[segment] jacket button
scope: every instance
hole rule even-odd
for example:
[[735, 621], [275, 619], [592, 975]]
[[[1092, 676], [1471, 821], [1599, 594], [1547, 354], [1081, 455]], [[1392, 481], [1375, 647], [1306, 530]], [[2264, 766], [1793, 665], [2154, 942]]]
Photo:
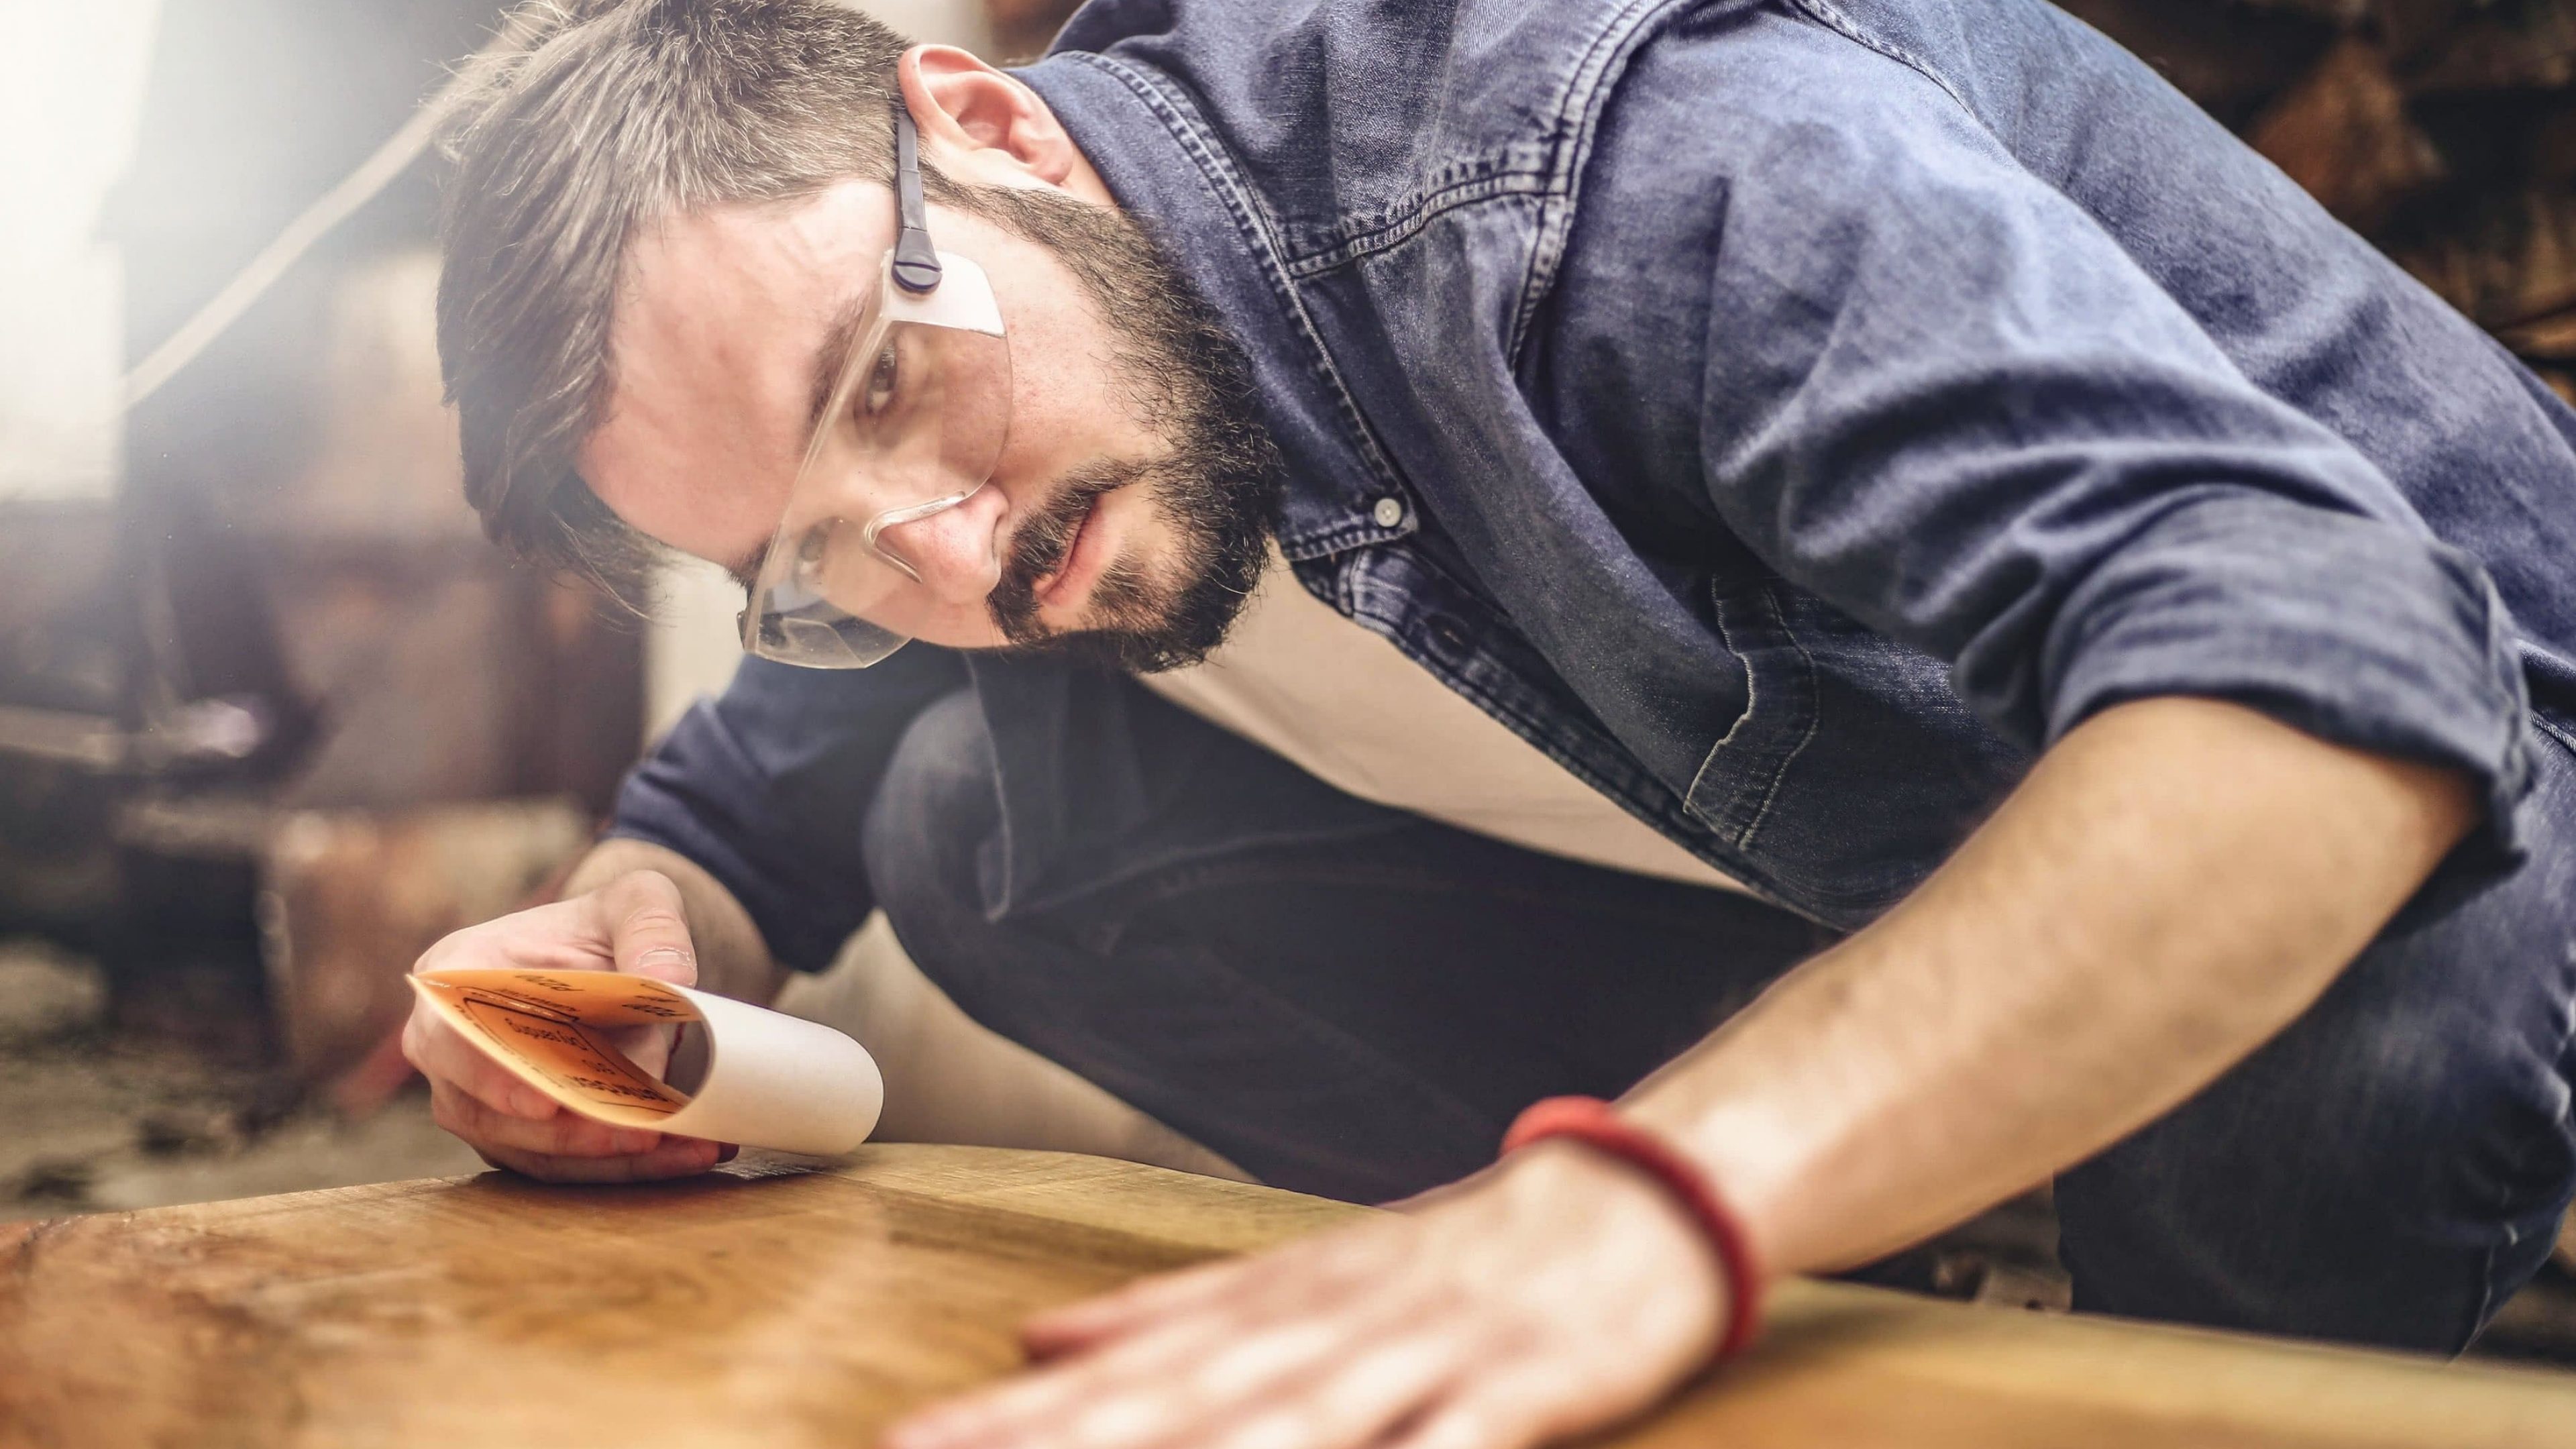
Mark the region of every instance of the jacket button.
[[1382, 528], [1394, 528], [1403, 521], [1405, 509], [1401, 499], [1390, 496], [1378, 499], [1373, 506], [1372, 515], [1376, 524]]

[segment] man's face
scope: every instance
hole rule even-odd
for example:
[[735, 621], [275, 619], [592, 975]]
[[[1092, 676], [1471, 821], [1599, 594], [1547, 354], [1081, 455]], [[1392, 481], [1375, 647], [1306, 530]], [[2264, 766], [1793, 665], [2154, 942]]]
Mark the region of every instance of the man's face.
[[[1140, 670], [1191, 662], [1218, 641], [1260, 569], [1276, 457], [1242, 400], [1208, 384], [1227, 344], [1178, 301], [1180, 280], [1121, 216], [1052, 192], [1010, 196], [1015, 224], [935, 205], [929, 223], [939, 246], [979, 261], [993, 282], [1012, 358], [1009, 432], [989, 485], [957, 507], [886, 530], [885, 539], [917, 575], [869, 618], [905, 637], [957, 648], [1046, 647]], [[584, 479], [623, 521], [661, 542], [749, 577], [778, 527], [811, 431], [813, 402], [833, 368], [826, 337], [854, 298], [874, 286], [895, 228], [892, 200], [882, 183], [848, 181], [797, 202], [732, 206], [666, 220], [633, 243], [611, 333], [615, 381], [607, 416], [582, 451]]]

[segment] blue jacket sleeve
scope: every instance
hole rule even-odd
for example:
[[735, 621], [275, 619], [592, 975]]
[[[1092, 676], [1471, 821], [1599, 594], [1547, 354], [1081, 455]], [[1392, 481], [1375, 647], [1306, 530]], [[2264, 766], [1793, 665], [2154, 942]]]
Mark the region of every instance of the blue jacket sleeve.
[[1961, 698], [2012, 740], [2038, 748], [2113, 703], [2160, 694], [2243, 702], [2327, 740], [2457, 767], [2479, 782], [2496, 846], [2512, 849], [2512, 807], [2527, 783], [2524, 683], [2505, 611], [2477, 560], [2437, 540], [2392, 482], [2336, 433], [2258, 389], [2095, 220], [2020, 166], [1954, 108], [1879, 98], [1771, 119], [1733, 112], [1734, 137], [1700, 405], [1703, 468], [1722, 518], [1769, 566], [1874, 628], [1948, 661]]
[[875, 904], [861, 856], [861, 826], [895, 748], [912, 720], [935, 699], [967, 686], [962, 664], [953, 654], [917, 644], [866, 670], [814, 671], [747, 657], [723, 695], [694, 705], [628, 777], [620, 792], [609, 835], [663, 845], [706, 869], [744, 905], [779, 964], [798, 970], [822, 970]]

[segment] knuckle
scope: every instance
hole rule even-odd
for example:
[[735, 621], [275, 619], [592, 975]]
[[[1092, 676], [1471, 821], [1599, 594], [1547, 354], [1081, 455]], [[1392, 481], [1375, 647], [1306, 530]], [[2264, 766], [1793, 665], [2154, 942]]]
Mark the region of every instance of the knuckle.
[[676, 882], [664, 871], [644, 867], [633, 872], [627, 877], [638, 891], [651, 898], [659, 900], [676, 907], [682, 897]]
[[676, 883], [661, 871], [647, 868], [628, 872], [600, 887], [599, 899], [622, 915], [657, 906], [675, 912], [682, 898]]
[[656, 904], [642, 907], [627, 914], [622, 923], [626, 932], [632, 935], [676, 935], [684, 939], [687, 935], [687, 923], [674, 909]]
[[628, 930], [667, 930], [686, 931], [685, 900], [677, 884], [668, 876], [659, 871], [646, 869], [633, 872], [612, 884], [610, 902], [614, 914]]
[[476, 1063], [457, 1073], [454, 1080], [460, 1091], [474, 1099], [478, 1108], [493, 1117], [524, 1118], [528, 1116], [516, 1103], [512, 1077], [486, 1064]]

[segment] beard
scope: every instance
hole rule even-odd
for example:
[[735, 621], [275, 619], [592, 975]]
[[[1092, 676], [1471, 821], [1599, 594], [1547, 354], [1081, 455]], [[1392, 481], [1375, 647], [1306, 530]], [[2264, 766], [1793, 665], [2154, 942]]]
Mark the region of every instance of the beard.
[[[1003, 187], [968, 187], [964, 205], [1054, 254], [1074, 274], [1110, 331], [1113, 372], [1131, 406], [1168, 445], [1155, 459], [1099, 463], [1061, 479], [1053, 498], [1014, 529], [989, 608], [1016, 653], [1071, 659], [1090, 666], [1150, 674], [1198, 663], [1222, 641], [1262, 575], [1282, 471], [1279, 451], [1254, 406], [1248, 361], [1213, 311], [1146, 232], [1124, 214], [1049, 193]], [[1090, 623], [1072, 632], [1051, 629], [1038, 619], [1038, 584], [1060, 568], [1093, 507], [1108, 491], [1141, 484], [1165, 530], [1164, 568], [1155, 576], [1131, 556], [1114, 560], [1093, 584]]]

